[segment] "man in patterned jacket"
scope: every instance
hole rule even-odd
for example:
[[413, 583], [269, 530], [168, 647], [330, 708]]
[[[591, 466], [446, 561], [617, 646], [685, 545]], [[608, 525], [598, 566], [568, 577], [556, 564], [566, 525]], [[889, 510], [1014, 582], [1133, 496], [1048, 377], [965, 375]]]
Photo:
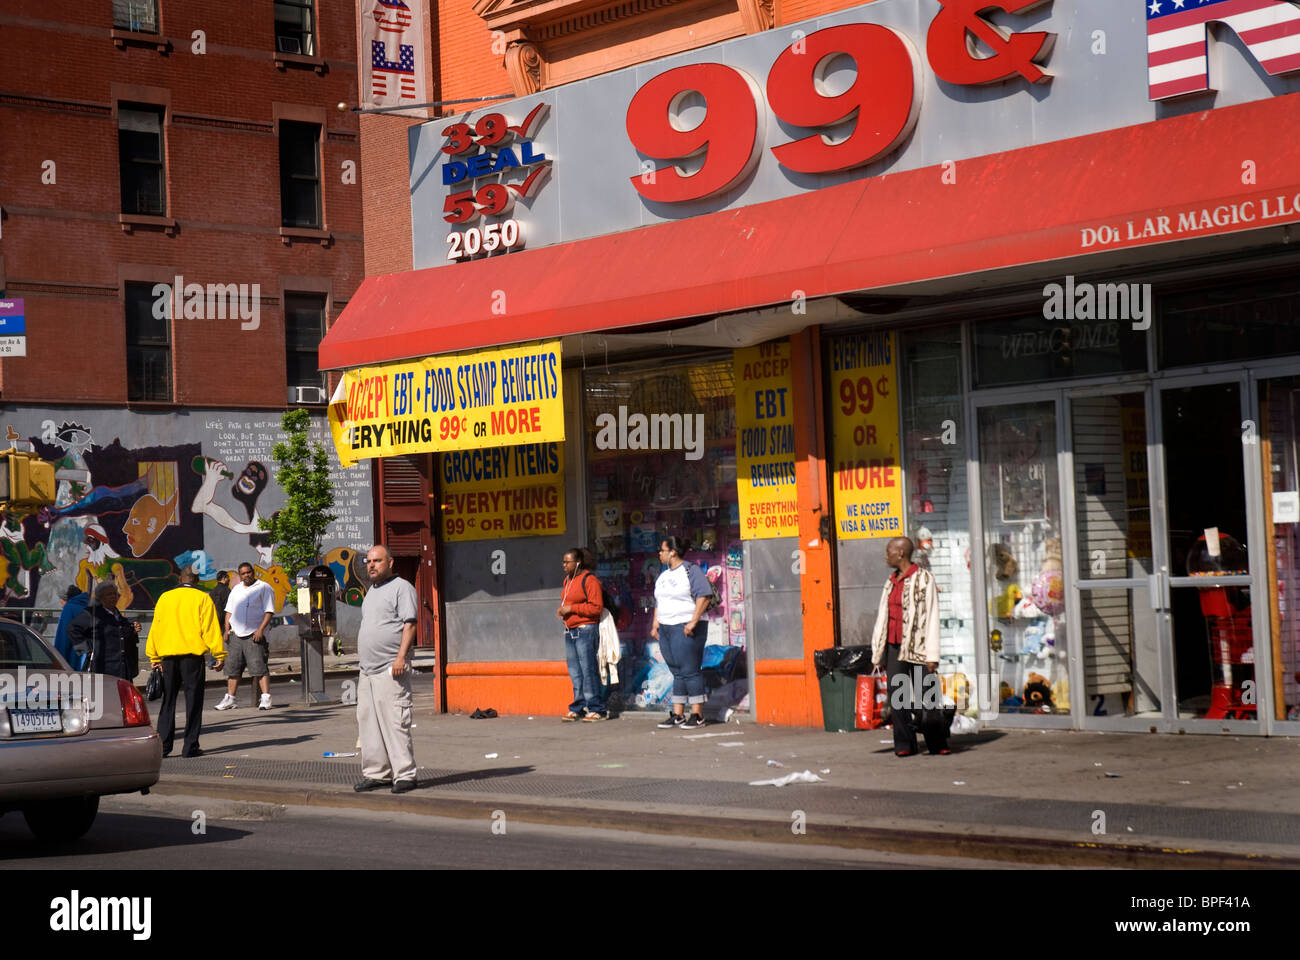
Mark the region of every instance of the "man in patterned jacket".
[[[893, 712], [894, 749], [897, 756], [906, 757], [918, 752], [917, 729], [919, 725], [930, 754], [949, 755], [947, 726], [942, 721], [942, 701], [940, 681], [937, 671], [939, 656], [939, 631], [937, 588], [932, 574], [911, 562], [915, 544], [909, 539], [902, 537], [888, 541], [885, 560], [893, 570], [884, 588], [872, 637], [872, 659], [875, 666], [883, 666], [888, 677], [890, 702]], [[934, 723], [922, 725], [923, 707], [928, 707]]]

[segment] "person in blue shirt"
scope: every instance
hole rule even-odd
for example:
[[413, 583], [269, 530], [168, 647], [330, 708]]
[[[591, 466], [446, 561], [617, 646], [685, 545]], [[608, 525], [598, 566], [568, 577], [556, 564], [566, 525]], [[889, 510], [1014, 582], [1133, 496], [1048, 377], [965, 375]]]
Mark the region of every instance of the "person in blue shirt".
[[90, 602], [90, 595], [75, 585], [70, 585], [65, 592], [64, 605], [56, 628], [55, 643], [56, 649], [74, 670], [84, 670], [89, 656], [89, 652], [83, 654], [75, 652], [69, 631], [72, 621], [88, 607]]

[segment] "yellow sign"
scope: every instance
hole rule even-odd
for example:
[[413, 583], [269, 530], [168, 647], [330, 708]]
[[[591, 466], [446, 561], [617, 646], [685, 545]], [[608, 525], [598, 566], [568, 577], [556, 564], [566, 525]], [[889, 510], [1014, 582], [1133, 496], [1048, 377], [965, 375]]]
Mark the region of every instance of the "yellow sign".
[[451, 452], [440, 455], [442, 534], [447, 542], [563, 534], [566, 529], [563, 442], [552, 442]]
[[473, 449], [564, 440], [560, 340], [532, 344], [474, 351], [347, 371], [329, 409], [332, 436], [342, 464], [349, 467], [360, 459], [418, 453]]
[[789, 341], [783, 340], [734, 351], [736, 412], [737, 422], [736, 460], [737, 488], [742, 539], [763, 539], [798, 536], [798, 504], [795, 471], [793, 385]]
[[837, 538], [844, 540], [905, 536], [901, 471], [899, 466], [900, 434], [893, 333], [879, 332], [836, 338], [830, 342], [833, 479]]

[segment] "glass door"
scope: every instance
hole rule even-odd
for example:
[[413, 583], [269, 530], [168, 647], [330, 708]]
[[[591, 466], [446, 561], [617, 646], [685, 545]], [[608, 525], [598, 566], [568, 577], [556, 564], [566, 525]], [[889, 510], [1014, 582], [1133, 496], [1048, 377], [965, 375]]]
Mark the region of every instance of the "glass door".
[[1162, 382], [1157, 388], [1162, 466], [1156, 489], [1161, 492], [1164, 531], [1155, 553], [1168, 559], [1160, 564], [1157, 602], [1171, 646], [1170, 702], [1164, 714], [1179, 727], [1258, 731], [1259, 690], [1255, 673], [1257, 625], [1261, 636], [1268, 637], [1267, 602], [1258, 604], [1263, 621], [1256, 625], [1256, 553], [1250, 541], [1259, 513], [1246, 472], [1258, 470], [1259, 436], [1257, 420], [1251, 416], [1244, 375], [1227, 378], [1204, 377]]
[[1070, 496], [1067, 526], [1073, 533], [1067, 576], [1073, 588], [1066, 592], [1069, 620], [1077, 625], [1081, 687], [1076, 698], [1083, 728], [1148, 729], [1152, 719], [1160, 720], [1167, 700], [1161, 624], [1158, 616], [1160, 599], [1153, 541], [1149, 462], [1151, 447], [1147, 391], [1111, 389], [1074, 393], [1067, 400], [1069, 439], [1066, 461]]

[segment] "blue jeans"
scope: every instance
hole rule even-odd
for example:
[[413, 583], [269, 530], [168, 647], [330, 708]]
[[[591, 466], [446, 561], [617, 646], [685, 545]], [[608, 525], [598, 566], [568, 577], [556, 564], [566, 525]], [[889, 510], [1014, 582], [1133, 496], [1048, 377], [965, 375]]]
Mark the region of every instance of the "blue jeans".
[[703, 654], [707, 636], [707, 623], [699, 622], [691, 635], [685, 633], [685, 624], [659, 624], [659, 638], [661, 653], [673, 676], [673, 687], [672, 702], [676, 704], [701, 704], [706, 701], [705, 686], [701, 671]]
[[606, 687], [601, 684], [597, 659], [599, 644], [599, 629], [597, 624], [586, 624], [565, 630], [565, 644], [567, 665], [574, 691], [574, 700], [568, 709], [575, 714], [594, 713], [602, 714], [606, 712]]

